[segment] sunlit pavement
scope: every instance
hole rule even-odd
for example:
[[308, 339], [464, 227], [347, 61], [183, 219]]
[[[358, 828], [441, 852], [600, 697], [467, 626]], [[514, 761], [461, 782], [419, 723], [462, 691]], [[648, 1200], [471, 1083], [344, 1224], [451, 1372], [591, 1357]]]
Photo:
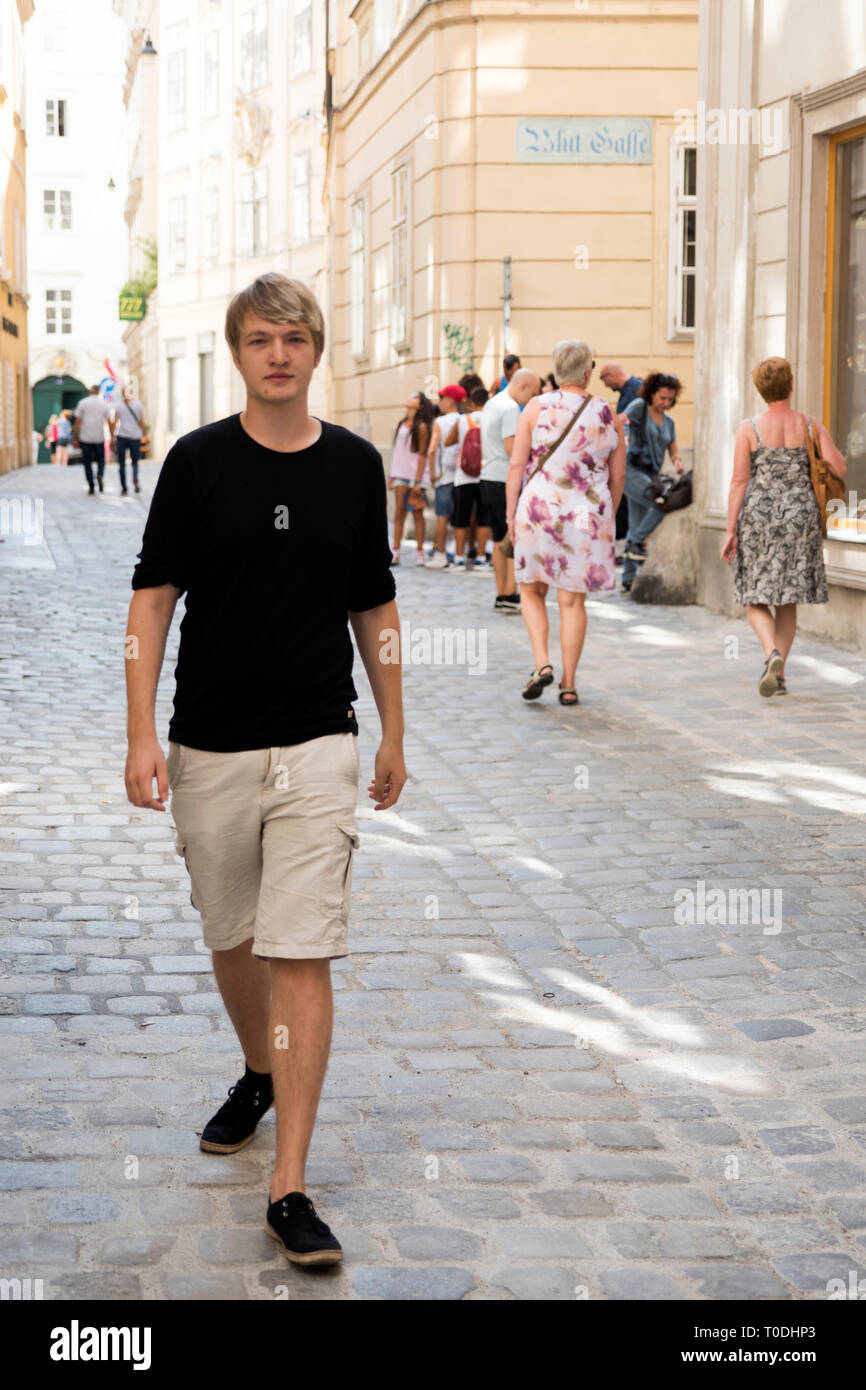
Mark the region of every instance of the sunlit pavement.
[[[271, 1115], [250, 1147], [232, 1159], [200, 1154], [196, 1134], [239, 1073], [239, 1053], [214, 987], [168, 816], [134, 810], [122, 789], [125, 740], [122, 643], [130, 580], [155, 470], [146, 467], [143, 497], [120, 499], [115, 465], [103, 497], [88, 498], [80, 469], [40, 467], [0, 480], [0, 497], [43, 496], [46, 545], [0, 545], [3, 871], [2, 1102], [3, 1276], [42, 1278], [50, 1298], [471, 1298], [821, 1299], [866, 1277], [866, 1031], [864, 1020], [866, 658], [812, 640], [799, 643], [788, 666], [789, 697], [759, 698], [760, 654], [745, 624], [692, 608], [643, 608], [618, 595], [592, 599], [578, 710], [558, 707], [553, 686], [532, 706], [519, 698], [532, 664], [520, 616], [494, 613], [492, 576], [416, 570], [411, 546], [395, 576], [408, 645], [405, 678], [409, 783], [396, 810], [378, 815], [360, 792], [350, 957], [333, 965], [337, 1004], [334, 1046], [309, 1164], [308, 1191], [346, 1248], [344, 1267], [322, 1277], [288, 1267], [262, 1229], [273, 1139]], [[364, 788], [378, 728], [366, 681], [358, 675]], [[166, 738], [179, 610], [160, 686], [159, 731]]]

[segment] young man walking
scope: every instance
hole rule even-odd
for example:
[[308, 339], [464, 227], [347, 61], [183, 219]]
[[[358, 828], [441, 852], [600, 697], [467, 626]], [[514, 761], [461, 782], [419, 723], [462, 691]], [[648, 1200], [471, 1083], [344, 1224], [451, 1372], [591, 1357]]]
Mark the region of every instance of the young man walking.
[[[308, 388], [325, 343], [320, 305], [304, 284], [271, 271], [235, 296], [226, 314], [226, 338], [247, 390], [245, 410], [182, 436], [169, 451], [158, 476], [133, 580], [127, 639], [128, 744], [126, 787], [131, 803], [163, 812], [170, 789], [178, 852], [183, 854], [218, 986], [243, 1051], [247, 1068], [200, 1136], [204, 1151], [230, 1155], [252, 1140], [258, 1121], [273, 1102], [276, 1110], [276, 1152], [265, 1225], [291, 1261], [305, 1265], [340, 1260], [342, 1248], [305, 1193], [305, 1165], [330, 1049], [333, 1015], [329, 960], [349, 955], [347, 929], [359, 767], [351, 625], [381, 718], [382, 734], [368, 791], [377, 811], [395, 805], [405, 781], [400, 664], [380, 661], [382, 632], [400, 634], [388, 533], [384, 471], [378, 450], [348, 430], [308, 415]], [[166, 638], [177, 599], [186, 593], [166, 762], [157, 735], [153, 709]]]
[[540, 390], [540, 378], [529, 369], [517, 368], [506, 387], [487, 401], [481, 415], [481, 435], [482, 465], [480, 479], [480, 500], [485, 516], [485, 526], [479, 525], [479, 552], [484, 550], [488, 536], [493, 535], [493, 565], [497, 588], [494, 610], [507, 613], [520, 611], [520, 597], [515, 588], [513, 559], [504, 556], [498, 544], [508, 533], [506, 514], [506, 483], [517, 424], [521, 410]]
[[97, 483], [100, 494], [104, 491], [105, 453], [104, 424], [108, 421], [111, 438], [115, 436], [115, 418], [113, 410], [100, 394], [98, 385], [92, 385], [87, 396], [80, 400], [76, 408], [73, 426], [73, 443], [76, 448], [80, 445], [89, 495], [95, 495], [94, 480], [92, 469], [93, 462], [97, 467]]

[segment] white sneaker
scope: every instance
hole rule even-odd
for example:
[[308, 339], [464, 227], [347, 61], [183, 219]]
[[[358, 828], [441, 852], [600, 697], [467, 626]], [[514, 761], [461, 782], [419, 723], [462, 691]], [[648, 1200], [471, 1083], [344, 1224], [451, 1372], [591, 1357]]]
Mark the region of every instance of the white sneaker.
[[427, 567], [433, 569], [441, 570], [446, 568], [448, 564], [447, 558], [444, 553], [437, 551], [432, 558], [427, 563]]
[[416, 566], [426, 566], [427, 562], [423, 552], [420, 548], [417, 552], [416, 561]]
[[400, 565], [400, 551], [398, 550], [392, 549], [392, 559], [391, 563], [392, 567]]

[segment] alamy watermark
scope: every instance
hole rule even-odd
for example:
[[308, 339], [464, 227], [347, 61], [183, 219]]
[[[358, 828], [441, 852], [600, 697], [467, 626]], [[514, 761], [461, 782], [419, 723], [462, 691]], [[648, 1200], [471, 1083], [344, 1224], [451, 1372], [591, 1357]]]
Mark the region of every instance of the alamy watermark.
[[748, 925], [760, 925], [764, 935], [778, 934], [782, 928], [782, 890], [778, 888], [728, 889], [708, 889], [704, 880], [698, 880], [694, 889], [688, 888], [678, 889], [674, 894], [674, 920], [677, 925]]
[[471, 674], [484, 674], [487, 668], [487, 628], [428, 628], [414, 625], [407, 619], [401, 623], [400, 632], [392, 628], [381, 629], [379, 636], [380, 648], [379, 657], [381, 664], [400, 664], [407, 665], [466, 666]]
[[695, 108], [678, 108], [673, 115], [678, 124], [673, 137], [680, 143], [704, 145], [734, 145], [753, 144], [760, 145], [766, 154], [779, 154], [783, 148], [783, 114], [780, 107], [766, 108], [727, 108], [708, 107], [704, 100], [699, 100]]

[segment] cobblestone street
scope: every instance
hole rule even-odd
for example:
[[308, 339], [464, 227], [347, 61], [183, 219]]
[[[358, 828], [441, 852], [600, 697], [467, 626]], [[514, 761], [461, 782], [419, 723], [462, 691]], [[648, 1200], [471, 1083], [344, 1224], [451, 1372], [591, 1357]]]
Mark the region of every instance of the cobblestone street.
[[[232, 1159], [200, 1153], [197, 1135], [243, 1067], [214, 983], [168, 814], [137, 810], [126, 801], [123, 639], [131, 576], [157, 468], [145, 465], [142, 496], [121, 499], [114, 465], [103, 496], [87, 497], [80, 468], [27, 468], [0, 480], [0, 498], [44, 497], [45, 545], [0, 544], [2, 970], [0, 1009], [3, 1277], [40, 1278], [50, 1299], [821, 1299], [866, 1277], [866, 834], [866, 658], [817, 641], [799, 641], [788, 667], [789, 698], [759, 698], [760, 651], [746, 625], [696, 608], [641, 607], [618, 594], [592, 598], [578, 709], [560, 708], [551, 689], [533, 706], [519, 698], [532, 664], [521, 617], [494, 613], [492, 576], [417, 571], [409, 546], [396, 573], [401, 619], [410, 624], [405, 681], [409, 782], [396, 809], [376, 815], [360, 788], [349, 958], [334, 962], [335, 1038], [308, 1169], [308, 1192], [346, 1250], [343, 1267], [313, 1274], [289, 1266], [263, 1229], [273, 1138], [272, 1111], [249, 1147]], [[356, 660], [363, 788], [371, 771], [379, 724], [363, 670]], [[469, 659], [460, 666], [426, 660], [425, 640], [438, 627], [465, 632]], [[158, 704], [158, 731], [165, 750], [182, 600], [169, 639]]]

